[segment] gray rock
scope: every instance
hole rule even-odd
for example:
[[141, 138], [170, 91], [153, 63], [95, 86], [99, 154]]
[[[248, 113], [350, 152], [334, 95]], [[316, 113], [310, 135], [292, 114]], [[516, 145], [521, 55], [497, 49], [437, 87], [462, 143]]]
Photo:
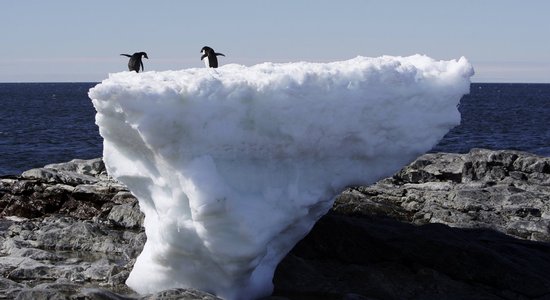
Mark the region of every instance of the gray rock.
[[208, 293], [196, 290], [188, 289], [171, 289], [163, 291], [153, 294], [149, 295], [139, 298], [141, 300], [154, 300], [175, 299], [186, 299], [209, 300], [222, 300], [222, 299]]
[[222, 300], [213, 295], [203, 292], [191, 289], [174, 289], [163, 291], [158, 293], [145, 296], [139, 296], [133, 293], [129, 295], [122, 295], [108, 290], [97, 288], [84, 288], [80, 285], [68, 283], [45, 283], [32, 288], [22, 288], [14, 299], [21, 300], [32, 300], [41, 299], [48, 300], [52, 299], [57, 300], [74, 300], [78, 299], [87, 300], [162, 300], [174, 299], [191, 300]]
[[[50, 279], [45, 276], [45, 271], [48, 267], [46, 264], [38, 262], [30, 258], [24, 257], [8, 256], [0, 257], [0, 270], [8, 279], [17, 280], [21, 280], [31, 278], [31, 276], [41, 279]], [[37, 270], [36, 275], [28, 275], [32, 271]]]
[[14, 299], [20, 291], [26, 287], [25, 285], [16, 282], [6, 278], [2, 277], [0, 277], [0, 299]]
[[53, 164], [46, 165], [44, 168], [57, 170], [61, 171], [65, 171], [76, 172], [76, 173], [95, 177], [99, 177], [106, 174], [106, 169], [104, 164], [102, 158], [97, 158], [93, 159], [87, 160], [78, 159], [74, 159], [70, 161], [65, 163]]
[[[75, 219], [70, 217], [53, 216], [40, 219], [12, 221], [7, 229], [0, 232], [2, 236], [0, 248], [0, 273], [4, 274], [10, 281], [6, 281], [4, 287], [0, 286], [0, 293], [10, 294], [10, 298], [31, 299], [43, 297], [50, 299], [107, 299], [102, 297], [111, 293], [121, 293], [120, 298], [132, 293], [124, 284], [133, 265], [135, 258], [142, 248], [145, 240], [143, 231], [122, 231], [116, 230], [108, 225]], [[93, 297], [80, 292], [81, 288], [91, 286], [112, 289], [105, 291], [103, 296], [94, 295]]]
[[112, 207], [118, 204], [134, 202], [138, 200], [130, 194], [125, 186], [109, 177], [106, 172], [103, 162], [100, 158], [89, 160], [75, 160], [65, 163], [48, 165], [43, 168], [32, 169], [22, 173], [20, 177], [12, 178], [0, 178], [0, 216], [16, 216], [34, 218], [58, 213], [83, 219], [104, 218], [108, 215]]
[[133, 297], [128, 296], [124, 296], [107, 290], [96, 288], [87, 288], [82, 290], [81, 295], [83, 296], [87, 299], [108, 300], [131, 300], [136, 299], [137, 296]]
[[138, 228], [142, 226], [144, 218], [144, 214], [141, 212], [137, 201], [133, 203], [128, 203], [115, 206], [112, 208], [107, 218], [110, 221], [114, 224], [126, 228]]
[[116, 194], [115, 195], [111, 200], [113, 203], [118, 204], [136, 203], [137, 202], [137, 198], [134, 195], [127, 191], [121, 191]]
[[475, 149], [466, 154], [453, 154], [439, 153], [423, 155], [392, 177], [384, 179], [373, 185], [351, 188], [343, 192], [337, 199], [333, 209], [337, 213], [370, 216], [389, 216], [398, 220], [416, 224], [439, 223], [462, 228], [490, 228], [520, 238], [550, 242], [550, 158], [517, 151], [495, 151], [480, 149]]
[[110, 262], [107, 258], [103, 258], [93, 262], [86, 270], [82, 273], [85, 278], [90, 281], [97, 281], [108, 282], [109, 278], [115, 274], [119, 273], [121, 268], [119, 268], [115, 265]]
[[39, 180], [43, 182], [50, 183], [61, 183], [71, 185], [87, 184], [91, 184], [95, 183], [99, 180], [92, 176], [81, 174], [75, 172], [67, 171], [61, 171], [53, 169], [43, 168], [39, 168], [26, 171], [21, 174], [21, 177], [27, 179]]
[[80, 285], [71, 283], [44, 283], [31, 288], [22, 289], [15, 299], [22, 300], [32, 300], [41, 299], [48, 300], [52, 299], [67, 300], [80, 299], [91, 300], [110, 299], [119, 300], [132, 299], [132, 298], [120, 296], [108, 291], [97, 289], [88, 289], [84, 288]]

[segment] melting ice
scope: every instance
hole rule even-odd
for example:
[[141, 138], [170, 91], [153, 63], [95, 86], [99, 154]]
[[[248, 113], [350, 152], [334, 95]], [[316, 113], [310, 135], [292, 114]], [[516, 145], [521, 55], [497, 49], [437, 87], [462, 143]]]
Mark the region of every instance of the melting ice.
[[345, 186], [370, 183], [395, 171], [432, 147], [453, 127], [461, 123], [457, 106], [463, 94], [468, 93], [473, 69], [466, 59], [439, 61], [420, 55], [407, 57], [384, 56], [376, 58], [358, 57], [350, 60], [330, 63], [265, 63], [249, 67], [234, 64], [215, 69], [198, 68], [174, 71], [135, 73], [125, 72], [113, 74], [88, 92], [97, 111], [96, 122], [104, 139], [104, 159], [110, 174], [127, 185], [138, 199], [145, 216], [146, 243], [127, 281], [128, 285], [139, 293], [149, 293], [176, 287], [191, 287], [211, 292], [226, 299], [253, 299], [271, 294], [273, 273], [278, 263], [332, 205], [334, 198]]

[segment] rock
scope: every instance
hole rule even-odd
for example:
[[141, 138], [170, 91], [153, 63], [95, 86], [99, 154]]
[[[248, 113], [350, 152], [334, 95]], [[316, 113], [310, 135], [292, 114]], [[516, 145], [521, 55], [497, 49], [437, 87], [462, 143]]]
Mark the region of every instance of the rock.
[[190, 289], [171, 289], [163, 291], [157, 293], [146, 296], [140, 298], [140, 300], [154, 300], [175, 299], [186, 299], [209, 300], [222, 300], [222, 299], [208, 293], [196, 290]]
[[550, 241], [550, 158], [517, 151], [494, 151], [474, 148], [469, 154], [458, 154], [434, 153], [422, 156], [390, 178], [384, 179], [373, 185], [351, 188], [345, 191], [337, 198], [333, 210], [337, 213], [366, 216], [389, 216], [398, 220], [416, 224], [439, 223], [462, 228], [490, 228], [520, 238], [541, 241]]
[[120, 268], [115, 265], [111, 264], [108, 258], [103, 258], [93, 262], [82, 274], [87, 280], [94, 281], [107, 281], [112, 275], [120, 272]]
[[20, 177], [0, 178], [0, 216], [17, 216], [31, 218], [35, 218], [58, 213], [84, 219], [91, 219], [95, 217], [105, 218], [116, 204], [137, 202], [137, 199], [130, 194], [125, 186], [107, 176], [103, 161], [99, 158], [90, 160], [75, 160], [65, 163], [48, 165], [43, 168], [32, 169], [22, 173]]
[[72, 299], [95, 300], [103, 300], [107, 299], [114, 300], [128, 300], [133, 298], [121, 296], [109, 291], [97, 289], [84, 288], [80, 285], [71, 283], [44, 283], [31, 288], [22, 289], [15, 299], [22, 300], [32, 300], [41, 299], [48, 300], [52, 299], [67, 300]]
[[[91, 285], [104, 288], [108, 288], [123, 294], [119, 297], [132, 293], [124, 284], [133, 265], [134, 259], [141, 250], [145, 240], [143, 231], [122, 231], [116, 230], [108, 225], [64, 216], [51, 216], [41, 219], [15, 219], [18, 221], [9, 221], [10, 226], [1, 232], [0, 273], [12, 281], [29, 284], [14, 285], [7, 280], [4, 287], [0, 286], [0, 293], [10, 293], [10, 298], [31, 299], [43, 297], [50, 299], [106, 299], [97, 295], [86, 298], [80, 292], [81, 288]], [[43, 285], [55, 281], [55, 285]], [[110, 291], [105, 291], [106, 296]]]
[[24, 257], [16, 257], [9, 256], [5, 257], [0, 257], [0, 269], [5, 276], [9, 279], [17, 281], [28, 280], [32, 279], [41, 280], [50, 280], [54, 278], [50, 271], [50, 266], [46, 264], [36, 261], [30, 258]]
[[66, 171], [77, 172], [75, 173], [96, 177], [100, 177], [104, 176], [107, 177], [107, 172], [104, 164], [102, 158], [97, 158], [93, 159], [87, 160], [78, 159], [74, 159], [70, 161], [65, 163], [55, 164], [50, 164], [45, 166], [44, 168], [58, 170], [62, 171]]
[[128, 300], [137, 299], [137, 295], [134, 295], [134, 297], [124, 296], [107, 290], [96, 288], [87, 288], [82, 290], [81, 295], [86, 299], [108, 300]]
[[142, 297], [135, 294], [129, 295], [121, 295], [111, 291], [97, 288], [84, 288], [80, 285], [68, 283], [46, 283], [30, 288], [25, 288], [20, 290], [15, 299], [20, 300], [38, 300], [42, 299], [47, 300], [56, 299], [63, 300], [75, 299], [90, 300], [162, 300], [171, 299], [194, 300], [222, 300], [212, 295], [201, 291], [190, 289], [173, 289]]
[[88, 184], [92, 184], [98, 181], [95, 177], [87, 175], [79, 174], [75, 172], [67, 171], [61, 171], [52, 169], [42, 168], [33, 169], [23, 172], [21, 175], [22, 178], [34, 180], [38, 180], [42, 182], [53, 183], [62, 183], [70, 185]]
[[25, 286], [9, 279], [2, 277], [0, 277], [0, 299], [14, 299], [24, 287]]
[[138, 228], [142, 226], [144, 218], [143, 214], [139, 208], [138, 201], [133, 203], [129, 203], [118, 205], [113, 207], [107, 217], [107, 219], [113, 223], [114, 225], [126, 228]]
[[137, 201], [136, 197], [129, 192], [127, 191], [121, 191], [116, 194], [115, 195], [111, 200], [113, 203], [117, 204], [136, 203]]

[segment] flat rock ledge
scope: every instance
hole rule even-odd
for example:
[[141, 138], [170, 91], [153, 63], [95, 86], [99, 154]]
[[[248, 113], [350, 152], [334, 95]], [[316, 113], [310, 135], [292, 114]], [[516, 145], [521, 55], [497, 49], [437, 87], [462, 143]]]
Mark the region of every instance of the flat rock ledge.
[[[277, 268], [274, 279], [275, 291], [271, 299], [550, 299], [550, 159], [519, 151], [474, 149], [468, 154], [435, 153], [423, 155], [393, 176], [369, 186], [350, 187], [337, 197], [334, 207], [288, 255]], [[0, 177], [0, 273], [0, 299], [218, 299], [214, 295], [191, 289], [173, 289], [150, 295], [137, 295], [124, 284], [146, 239], [142, 226], [143, 217], [136, 199], [125, 186], [109, 177], [101, 159], [72, 161], [27, 171], [18, 176]]]

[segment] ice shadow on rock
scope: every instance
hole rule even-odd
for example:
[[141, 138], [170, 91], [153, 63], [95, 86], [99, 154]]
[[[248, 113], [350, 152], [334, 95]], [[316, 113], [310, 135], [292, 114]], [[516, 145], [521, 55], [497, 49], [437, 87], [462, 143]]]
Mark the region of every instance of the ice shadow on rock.
[[414, 225], [383, 217], [339, 215], [331, 212], [319, 220], [312, 230], [287, 256], [277, 268], [274, 279], [275, 289], [274, 295], [294, 299], [550, 299], [550, 243], [528, 241], [514, 238], [492, 230], [454, 228], [440, 224]]

